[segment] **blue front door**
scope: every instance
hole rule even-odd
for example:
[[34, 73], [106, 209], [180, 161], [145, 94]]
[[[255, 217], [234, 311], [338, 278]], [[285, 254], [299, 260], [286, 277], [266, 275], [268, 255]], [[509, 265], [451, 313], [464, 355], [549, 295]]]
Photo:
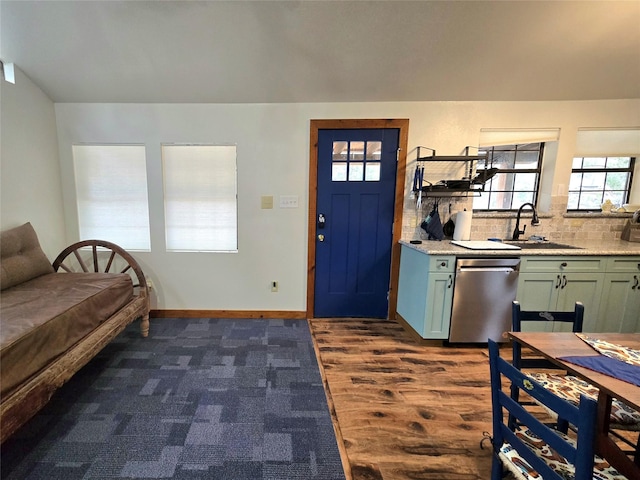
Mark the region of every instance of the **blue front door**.
[[317, 210], [314, 312], [316, 317], [359, 317], [386, 318], [388, 313], [388, 294], [390, 283], [390, 275], [394, 205], [399, 129], [356, 129], [318, 130]]

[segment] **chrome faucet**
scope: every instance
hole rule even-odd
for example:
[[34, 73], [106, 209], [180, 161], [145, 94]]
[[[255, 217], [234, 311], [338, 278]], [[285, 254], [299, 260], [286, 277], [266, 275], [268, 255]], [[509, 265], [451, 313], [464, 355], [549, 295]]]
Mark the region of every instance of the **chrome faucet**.
[[530, 206], [533, 212], [531, 224], [532, 226], [536, 226], [540, 224], [540, 223], [535, 207], [532, 203], [523, 203], [518, 210], [517, 215], [515, 228], [513, 233], [512, 240], [518, 240], [520, 235], [525, 235], [526, 225], [524, 225], [522, 230], [519, 229], [520, 219], [522, 211], [525, 206]]

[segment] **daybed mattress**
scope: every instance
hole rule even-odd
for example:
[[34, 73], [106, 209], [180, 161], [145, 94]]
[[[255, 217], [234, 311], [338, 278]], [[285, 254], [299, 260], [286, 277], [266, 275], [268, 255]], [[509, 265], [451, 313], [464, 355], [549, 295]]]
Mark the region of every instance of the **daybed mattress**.
[[2, 291], [0, 295], [0, 395], [4, 395], [44, 367], [53, 359], [57, 357], [133, 299], [133, 287], [131, 278], [125, 274], [85, 273], [50, 273]]

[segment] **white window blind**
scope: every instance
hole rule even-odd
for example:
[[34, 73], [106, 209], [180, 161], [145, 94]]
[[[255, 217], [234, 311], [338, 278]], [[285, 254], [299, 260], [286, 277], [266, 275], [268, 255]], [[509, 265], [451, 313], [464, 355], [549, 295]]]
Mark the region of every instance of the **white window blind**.
[[162, 152], [164, 183], [166, 246], [168, 251], [204, 251], [237, 252], [237, 204], [236, 147], [223, 145], [162, 145]]
[[510, 145], [558, 141], [560, 132], [558, 128], [521, 129], [497, 129], [488, 128], [480, 130], [479, 147]]
[[128, 250], [150, 251], [150, 238], [145, 149], [144, 145], [74, 145], [72, 148], [80, 240], [97, 239], [113, 242]]
[[586, 128], [582, 128], [578, 130], [576, 144], [576, 151], [575, 156], [580, 157], [594, 157], [601, 156], [605, 157], [620, 156], [636, 156], [640, 155], [640, 128], [610, 128], [606, 129]]

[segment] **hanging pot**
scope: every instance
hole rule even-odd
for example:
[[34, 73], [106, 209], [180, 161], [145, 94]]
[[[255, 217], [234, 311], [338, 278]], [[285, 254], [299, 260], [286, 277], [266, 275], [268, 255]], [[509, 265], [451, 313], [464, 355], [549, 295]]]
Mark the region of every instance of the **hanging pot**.
[[451, 214], [451, 204], [449, 204], [449, 218], [447, 222], [443, 225], [443, 232], [445, 237], [453, 237], [453, 236], [455, 229], [455, 224], [452, 219]]

